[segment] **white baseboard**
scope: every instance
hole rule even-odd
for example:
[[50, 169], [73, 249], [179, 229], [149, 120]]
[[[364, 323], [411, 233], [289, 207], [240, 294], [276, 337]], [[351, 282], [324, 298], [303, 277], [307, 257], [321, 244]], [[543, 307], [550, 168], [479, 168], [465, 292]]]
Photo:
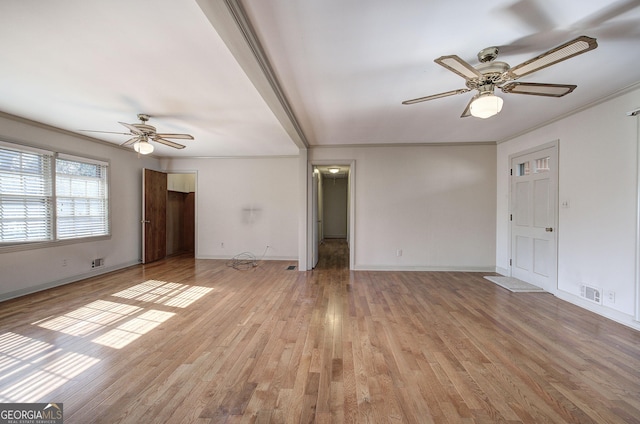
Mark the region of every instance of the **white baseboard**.
[[33, 286], [27, 288], [6, 293], [0, 295], [0, 302], [20, 297], [42, 291], [64, 285], [76, 282], [92, 277], [123, 269], [141, 263], [138, 261], [125, 263], [114, 266], [97, 268], [85, 273], [76, 275], [62, 279]]
[[480, 272], [495, 273], [495, 267], [473, 266], [468, 267], [464, 266], [409, 266], [387, 265], [376, 265], [356, 264], [353, 270], [370, 271], [418, 271], [447, 272]]
[[510, 271], [509, 269], [496, 266], [494, 272], [499, 274], [503, 276], [510, 276]]
[[559, 290], [555, 293], [556, 297], [594, 313], [598, 315], [612, 320], [629, 327], [640, 331], [640, 322], [636, 321], [634, 316], [623, 313], [607, 307], [598, 305], [588, 301], [580, 297], [570, 293]]
[[[297, 256], [266, 256], [263, 258], [256, 257], [256, 260], [281, 261], [299, 261]], [[195, 258], [198, 259], [222, 260], [228, 260], [233, 259], [236, 255], [231, 256], [225, 255], [199, 255]]]

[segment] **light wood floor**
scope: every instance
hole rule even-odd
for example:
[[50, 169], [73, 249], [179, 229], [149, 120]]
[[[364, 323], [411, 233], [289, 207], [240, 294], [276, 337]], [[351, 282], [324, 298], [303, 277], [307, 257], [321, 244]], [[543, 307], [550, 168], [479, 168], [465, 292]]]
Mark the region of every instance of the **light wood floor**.
[[339, 244], [326, 243], [335, 255], [311, 273], [285, 269], [290, 262], [262, 262], [245, 272], [231, 268], [221, 261], [177, 257], [128, 269], [0, 304], [0, 402], [62, 402], [66, 423], [330, 423], [447, 423], [520, 422], [625, 423], [640, 422], [640, 333], [542, 293], [511, 293], [483, 279], [482, 274], [455, 272], [350, 272], [340, 265]]

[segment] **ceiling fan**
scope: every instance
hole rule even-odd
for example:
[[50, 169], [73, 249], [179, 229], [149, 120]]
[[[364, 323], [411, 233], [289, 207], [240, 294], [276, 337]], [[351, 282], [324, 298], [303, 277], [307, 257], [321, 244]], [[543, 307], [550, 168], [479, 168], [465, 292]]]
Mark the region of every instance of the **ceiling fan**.
[[456, 55], [443, 56], [435, 59], [435, 62], [460, 76], [466, 80], [466, 88], [459, 89], [405, 101], [401, 103], [407, 105], [469, 92], [476, 89], [478, 93], [474, 95], [460, 117], [471, 116], [485, 118], [496, 115], [502, 108], [503, 100], [494, 94], [495, 89], [499, 88], [505, 93], [522, 94], [555, 97], [561, 97], [572, 92], [577, 85], [518, 82], [514, 81], [519, 78], [596, 48], [597, 43], [595, 38], [580, 36], [518, 65], [511, 68], [506, 62], [495, 61], [498, 55], [499, 47], [489, 47], [482, 50], [478, 53], [478, 59], [481, 63], [474, 67]]
[[154, 151], [154, 147], [149, 141], [157, 142], [177, 149], [182, 149], [186, 146], [166, 139], [181, 139], [194, 140], [193, 135], [185, 134], [156, 133], [156, 128], [146, 123], [151, 117], [146, 114], [137, 114], [140, 123], [129, 124], [122, 122], [118, 122], [127, 128], [131, 132], [125, 133], [106, 131], [102, 131], [80, 130], [85, 132], [106, 133], [127, 135], [134, 136], [120, 145], [123, 146], [132, 146], [135, 151], [141, 154], [149, 154]]

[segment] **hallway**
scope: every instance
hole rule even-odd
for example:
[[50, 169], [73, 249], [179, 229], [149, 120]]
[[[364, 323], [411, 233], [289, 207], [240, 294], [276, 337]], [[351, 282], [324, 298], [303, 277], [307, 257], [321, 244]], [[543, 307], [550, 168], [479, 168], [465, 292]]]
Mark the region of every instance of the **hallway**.
[[349, 270], [349, 248], [346, 239], [326, 239], [319, 245], [319, 260], [317, 266], [313, 269], [318, 270]]

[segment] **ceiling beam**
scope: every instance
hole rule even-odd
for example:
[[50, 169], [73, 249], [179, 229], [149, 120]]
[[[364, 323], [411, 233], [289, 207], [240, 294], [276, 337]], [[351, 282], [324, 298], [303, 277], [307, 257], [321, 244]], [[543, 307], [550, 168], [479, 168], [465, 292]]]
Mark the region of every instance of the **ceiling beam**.
[[299, 148], [305, 149], [309, 148], [309, 143], [299, 122], [283, 90], [242, 5], [240, 0], [196, 0], [203, 12], [246, 74], [290, 137]]

